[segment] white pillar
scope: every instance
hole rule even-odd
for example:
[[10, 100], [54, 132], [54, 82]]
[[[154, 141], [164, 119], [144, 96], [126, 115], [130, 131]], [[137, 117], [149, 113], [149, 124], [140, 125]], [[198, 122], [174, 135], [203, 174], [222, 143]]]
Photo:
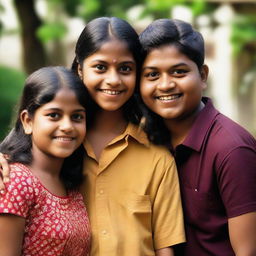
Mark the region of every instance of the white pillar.
[[215, 56], [214, 60], [212, 64], [212, 77], [211, 75], [212, 86], [211, 90], [212, 94], [215, 104], [220, 111], [224, 114], [237, 121], [237, 104], [235, 104], [235, 97], [232, 97], [232, 88], [233, 84], [232, 73], [233, 68], [232, 55], [232, 46], [230, 41], [231, 33], [231, 21], [234, 16], [234, 12], [230, 4], [223, 4], [215, 11], [214, 16], [215, 20], [220, 24], [213, 33], [213, 41], [215, 45]]

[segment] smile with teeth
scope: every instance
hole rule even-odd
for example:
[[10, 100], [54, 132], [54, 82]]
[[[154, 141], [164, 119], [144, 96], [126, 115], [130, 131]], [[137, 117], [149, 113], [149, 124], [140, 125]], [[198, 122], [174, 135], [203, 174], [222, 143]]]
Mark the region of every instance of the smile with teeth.
[[71, 141], [74, 139], [71, 137], [64, 137], [61, 136], [53, 138], [59, 141]]
[[101, 91], [104, 93], [111, 95], [117, 95], [121, 93], [123, 91], [118, 91], [114, 90], [116, 91], [112, 90], [102, 89]]
[[176, 94], [174, 95], [157, 96], [156, 98], [159, 100], [164, 101], [174, 100], [182, 96], [180, 95], [182, 94]]

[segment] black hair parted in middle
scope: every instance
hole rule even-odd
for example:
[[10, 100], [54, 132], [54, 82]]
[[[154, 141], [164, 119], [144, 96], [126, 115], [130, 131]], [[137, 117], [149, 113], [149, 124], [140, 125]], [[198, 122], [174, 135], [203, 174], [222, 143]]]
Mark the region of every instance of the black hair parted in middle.
[[83, 61], [88, 57], [97, 51], [105, 43], [114, 39], [116, 39], [126, 43], [129, 50], [132, 54], [138, 67], [141, 60], [140, 57], [140, 49], [141, 49], [139, 40], [138, 35], [132, 26], [126, 21], [116, 17], [100, 17], [92, 20], [87, 24], [81, 33], [76, 44], [75, 52], [76, 56], [73, 62], [72, 66], [72, 70], [77, 73], [77, 68], [78, 64], [83, 65]]
[[[124, 116], [126, 120], [136, 124], [139, 124], [141, 117], [141, 112], [137, 102], [139, 90], [139, 85], [141, 62], [142, 61], [141, 54], [141, 48], [138, 35], [134, 29], [129, 23], [122, 19], [115, 17], [100, 17], [92, 20], [87, 24], [81, 33], [76, 44], [75, 55], [72, 66], [72, 70], [78, 75], [78, 64], [82, 67], [85, 59], [99, 50], [103, 44], [112, 40], [118, 40], [125, 43], [127, 47], [133, 56], [136, 63], [136, 84], [134, 93], [130, 99], [124, 104], [123, 109]], [[91, 102], [90, 108], [87, 109], [87, 124], [89, 128], [95, 117], [95, 113], [99, 110], [99, 106], [95, 102]]]
[[[39, 69], [34, 72], [26, 79], [25, 84], [20, 102], [16, 120], [14, 127], [0, 144], [0, 152], [8, 155], [10, 163], [19, 162], [23, 164], [29, 164], [33, 161], [32, 150], [32, 140], [31, 135], [25, 133], [20, 117], [23, 110], [27, 110], [28, 114], [33, 117], [36, 111], [43, 105], [53, 100], [57, 93], [62, 88], [67, 88], [74, 92], [79, 103], [86, 109], [89, 99], [89, 95], [86, 88], [78, 77], [70, 70], [64, 67], [58, 66], [54, 66], [50, 67], [44, 67]], [[81, 145], [71, 156], [65, 158], [60, 175], [67, 189], [72, 189], [77, 187], [82, 181], [82, 169], [84, 149]]]

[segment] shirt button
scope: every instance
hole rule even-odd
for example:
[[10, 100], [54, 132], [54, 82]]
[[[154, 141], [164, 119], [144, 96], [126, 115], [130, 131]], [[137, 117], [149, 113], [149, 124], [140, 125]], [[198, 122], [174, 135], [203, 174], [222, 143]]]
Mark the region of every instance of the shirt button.
[[105, 191], [101, 189], [99, 192], [101, 194], [105, 193], [103, 192]]
[[103, 235], [106, 235], [107, 233], [106, 229], [105, 231], [104, 229], [102, 232]]

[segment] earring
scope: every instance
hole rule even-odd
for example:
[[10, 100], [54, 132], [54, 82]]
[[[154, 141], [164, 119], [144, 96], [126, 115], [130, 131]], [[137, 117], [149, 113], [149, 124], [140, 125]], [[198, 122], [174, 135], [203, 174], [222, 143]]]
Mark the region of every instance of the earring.
[[24, 130], [25, 134], [27, 135], [31, 135], [32, 133], [32, 129], [30, 128], [28, 128]]

